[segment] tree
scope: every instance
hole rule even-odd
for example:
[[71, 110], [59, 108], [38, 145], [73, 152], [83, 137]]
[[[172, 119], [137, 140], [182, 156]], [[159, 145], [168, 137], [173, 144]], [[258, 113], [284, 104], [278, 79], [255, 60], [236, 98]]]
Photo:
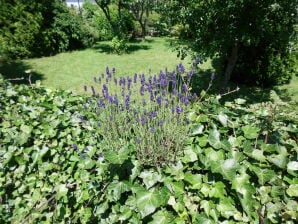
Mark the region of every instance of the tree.
[[[292, 71], [291, 62], [289, 61], [290, 55], [290, 51], [289, 44], [294, 36], [296, 36], [294, 29], [297, 13], [297, 0], [247, 0], [243, 1], [225, 0], [185, 0], [181, 1], [175, 0], [164, 0], [161, 12], [170, 19], [172, 23], [179, 23], [183, 25], [183, 30], [181, 33], [181, 39], [187, 39], [191, 40], [190, 48], [199, 53], [201, 57], [211, 57], [217, 55], [225, 58], [225, 66], [223, 86], [225, 87], [230, 79], [232, 74], [239, 79], [245, 79], [252, 83], [263, 85], [279, 84], [289, 78]], [[281, 69], [286, 77], [280, 79], [281, 74], [273, 68], [277, 61], [280, 64], [289, 64]]]
[[133, 16], [136, 21], [140, 24], [142, 32], [142, 38], [145, 39], [146, 33], [146, 28], [148, 17], [150, 12], [153, 8], [154, 4], [154, 1], [150, 0], [132, 0], [128, 2], [129, 8], [129, 9]]

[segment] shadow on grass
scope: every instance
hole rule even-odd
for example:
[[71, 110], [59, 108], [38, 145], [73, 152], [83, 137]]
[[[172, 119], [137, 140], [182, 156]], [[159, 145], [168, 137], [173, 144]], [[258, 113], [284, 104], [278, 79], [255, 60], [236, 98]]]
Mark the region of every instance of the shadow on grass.
[[[230, 82], [227, 87], [223, 94], [230, 92], [232, 93], [222, 96], [221, 101], [223, 103], [228, 101], [232, 101], [238, 98], [242, 98], [246, 100], [248, 104], [253, 103], [257, 103], [264, 102], [272, 100], [271, 95], [272, 90], [275, 90], [278, 95], [282, 95], [282, 92], [276, 90], [274, 87], [270, 88], [253, 87], [244, 85], [240, 85], [234, 82]], [[210, 94], [220, 94], [221, 92], [223, 80], [223, 68], [221, 59], [216, 58], [211, 61], [212, 69], [199, 70], [198, 74], [194, 78], [192, 81], [192, 88], [198, 95], [202, 90], [206, 90], [208, 88], [211, 78], [211, 74], [214, 72], [216, 75], [208, 92]], [[232, 92], [238, 88], [239, 86], [239, 91]], [[284, 97], [287, 95], [283, 93]]]
[[[128, 43], [127, 54], [128, 54], [141, 50], [150, 50], [152, 46], [146, 45], [154, 40], [147, 40], [143, 41], [139, 40], [133, 40]], [[114, 54], [113, 48], [110, 42], [97, 42], [92, 48], [99, 52], [99, 53]]]
[[3, 77], [5, 79], [9, 81], [13, 84], [29, 84], [29, 76], [31, 82], [34, 83], [38, 80], [42, 80], [44, 77], [44, 75], [36, 72], [32, 70], [32, 67], [25, 63], [21, 61], [1, 61], [0, 64], [0, 73]]

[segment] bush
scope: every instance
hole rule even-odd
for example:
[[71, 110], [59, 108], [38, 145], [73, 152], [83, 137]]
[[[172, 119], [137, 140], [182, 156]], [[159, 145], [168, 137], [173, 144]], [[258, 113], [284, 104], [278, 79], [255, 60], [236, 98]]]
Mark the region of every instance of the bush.
[[[104, 127], [109, 128], [111, 120], [107, 108], [113, 108], [114, 102], [104, 108], [93, 103], [105, 101], [108, 105], [107, 92], [112, 93], [110, 89], [97, 96], [77, 96], [68, 91], [46, 89], [35, 84], [30, 86], [20, 85], [13, 86], [0, 78], [0, 202], [0, 223], [7, 223], [113, 223], [219, 223], [297, 223], [298, 171], [297, 150], [297, 114], [282, 110], [279, 106], [268, 103], [247, 107], [244, 100], [238, 99], [233, 102], [227, 102], [224, 107], [218, 103], [219, 97], [210, 97], [195, 103], [189, 111], [184, 111], [189, 119], [189, 136], [175, 134], [176, 128], [186, 128], [177, 126], [174, 122], [166, 124], [165, 134], [173, 133], [176, 140], [187, 137], [187, 145], [175, 148], [182, 153], [173, 163], [166, 163], [162, 166], [144, 166], [142, 159], [147, 163], [147, 158], [153, 158], [151, 152], [139, 157], [138, 152], [142, 149], [135, 140], [133, 131], [129, 133], [130, 141], [126, 139], [116, 139], [117, 133], [104, 131]], [[150, 132], [151, 122], [148, 126], [142, 126], [131, 129], [139, 131], [146, 127], [145, 139], [151, 140], [148, 144], [144, 141], [145, 150], [152, 143], [156, 146], [161, 143], [159, 137]], [[125, 108], [122, 114], [123, 119], [134, 119], [138, 117]], [[121, 87], [125, 86], [125, 95], [129, 93], [128, 87], [130, 80], [121, 78]], [[101, 82], [114, 82], [110, 76], [114, 72], [109, 70]], [[153, 108], [159, 103], [148, 100]], [[120, 122], [117, 128], [121, 129], [126, 122]], [[105, 143], [114, 133], [113, 141]], [[178, 66], [179, 72], [183, 72], [183, 66]], [[175, 115], [168, 113], [173, 118], [178, 116], [176, 110]], [[146, 87], [150, 83], [146, 76]], [[103, 122], [100, 129], [97, 122]], [[119, 148], [109, 148], [119, 145]], [[130, 100], [133, 111], [133, 104]]]
[[127, 52], [128, 47], [127, 42], [125, 39], [121, 39], [117, 36], [113, 38], [111, 42], [113, 53], [119, 54], [119, 55]]

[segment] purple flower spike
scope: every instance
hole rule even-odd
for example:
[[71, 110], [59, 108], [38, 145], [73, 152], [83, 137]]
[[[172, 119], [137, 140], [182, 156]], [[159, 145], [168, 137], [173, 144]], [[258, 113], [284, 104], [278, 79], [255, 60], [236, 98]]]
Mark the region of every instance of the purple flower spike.
[[158, 124], [161, 128], [163, 125], [163, 120], [160, 120]]
[[146, 119], [143, 115], [141, 118], [141, 124], [144, 125], [145, 125], [146, 121]]
[[113, 116], [111, 114], [109, 117], [110, 121], [114, 120], [113, 119]]
[[133, 79], [134, 84], [135, 83], [137, 82], [137, 78], [138, 76], [136, 72]]
[[86, 158], [86, 154], [85, 153], [81, 153], [80, 156], [83, 160], [84, 159]]
[[176, 112], [179, 116], [183, 111], [183, 108], [179, 106], [177, 106], [176, 108]]
[[151, 133], [154, 133], [155, 130], [154, 127], [151, 127], [150, 130]]
[[196, 66], [200, 63], [200, 59], [198, 57], [196, 58], [195, 59], [193, 63], [194, 66]]
[[116, 70], [113, 66], [112, 71], [112, 73], [115, 74], [116, 72]]
[[72, 144], [72, 146], [74, 150], [74, 151], [78, 151], [78, 148], [76, 144]]
[[215, 73], [212, 73], [211, 76], [211, 80], [215, 79], [215, 75], [216, 77]]
[[184, 73], [185, 69], [183, 65], [182, 64], [181, 62], [177, 67], [177, 71], [181, 73]]
[[182, 86], [182, 92], [186, 92], [187, 91], [187, 87], [184, 83]]
[[158, 106], [161, 107], [162, 102], [162, 98], [161, 97], [157, 97], [156, 101], [157, 101]]

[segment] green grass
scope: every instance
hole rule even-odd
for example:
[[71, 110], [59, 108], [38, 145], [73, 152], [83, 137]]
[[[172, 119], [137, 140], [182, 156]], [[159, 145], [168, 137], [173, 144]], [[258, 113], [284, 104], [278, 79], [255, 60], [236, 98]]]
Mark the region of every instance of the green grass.
[[129, 43], [129, 53], [121, 55], [111, 54], [109, 42], [100, 42], [92, 48], [84, 50], [62, 53], [51, 57], [47, 57], [24, 60], [23, 62], [36, 73], [42, 75], [42, 84], [48, 87], [53, 88], [70, 89], [78, 93], [82, 92], [84, 84], [92, 84], [94, 76], [98, 77], [104, 72], [107, 65], [111, 70], [114, 66], [118, 76], [131, 76], [137, 73], [141, 73], [148, 74], [151, 68], [151, 73], [155, 73], [166, 68], [173, 69], [180, 61], [177, 57], [175, 52], [170, 49], [168, 40], [163, 38], [149, 38], [144, 42]]

